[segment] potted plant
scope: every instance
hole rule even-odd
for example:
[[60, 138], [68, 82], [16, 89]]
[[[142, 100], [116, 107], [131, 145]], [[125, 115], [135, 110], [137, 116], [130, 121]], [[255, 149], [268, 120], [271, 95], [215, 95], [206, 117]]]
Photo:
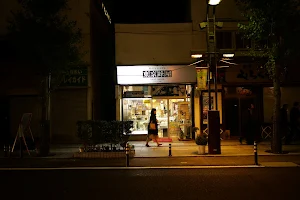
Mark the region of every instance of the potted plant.
[[205, 153], [205, 148], [208, 142], [207, 134], [203, 133], [203, 134], [198, 135], [195, 140], [195, 141], [198, 146], [198, 154], [204, 155]]

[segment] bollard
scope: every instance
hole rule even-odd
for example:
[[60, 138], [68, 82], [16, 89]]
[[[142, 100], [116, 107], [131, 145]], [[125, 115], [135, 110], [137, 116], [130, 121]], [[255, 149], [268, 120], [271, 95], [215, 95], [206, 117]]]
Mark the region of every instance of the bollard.
[[126, 167], [129, 167], [129, 144], [127, 141], [126, 146], [126, 150], [125, 148], [126, 154]]
[[171, 144], [169, 144], [169, 157], [173, 156], [172, 155]]
[[22, 144], [22, 139], [20, 136], [19, 138], [20, 152], [19, 151], [20, 155], [19, 153], [20, 158], [23, 158], [23, 151], [22, 147], [23, 149]]
[[257, 147], [257, 143], [258, 142], [254, 141], [254, 153], [255, 165], [258, 165], [258, 160]]
[[4, 144], [4, 157], [8, 157], [7, 146], [8, 145]]
[[8, 157], [12, 156], [11, 155], [11, 147], [12, 146], [8, 145]]

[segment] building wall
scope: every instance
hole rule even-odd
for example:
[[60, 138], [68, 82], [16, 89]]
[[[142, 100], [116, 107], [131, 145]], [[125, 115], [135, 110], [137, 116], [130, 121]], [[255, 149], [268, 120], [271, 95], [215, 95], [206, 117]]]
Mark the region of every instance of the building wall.
[[180, 23], [176, 24], [115, 24], [116, 40], [116, 65], [128, 65], [151, 64], [187, 64], [192, 62], [190, 57], [192, 44], [192, 23]]
[[101, 1], [92, 0], [90, 16], [91, 16], [91, 62], [93, 74], [92, 78], [93, 96], [93, 120], [103, 120], [110, 121], [116, 119], [116, 112], [115, 93], [116, 77], [115, 54], [115, 44], [114, 29], [113, 20], [111, 24], [106, 16], [103, 11]]
[[[77, 137], [76, 122], [82, 120], [91, 119], [92, 113], [92, 91], [90, 81], [89, 82], [88, 87], [84, 88], [71, 87], [57, 90], [53, 92], [51, 99], [51, 141], [54, 143], [76, 143], [80, 141]], [[69, 7], [72, 9], [66, 12], [70, 20], [75, 20], [77, 23], [77, 27], [82, 30], [83, 42], [83, 49], [82, 49], [85, 53], [83, 59], [88, 66], [88, 70], [91, 74], [90, 65], [90, 19], [88, 15], [90, 8], [90, 2], [85, 0], [69, 0]], [[88, 80], [92, 77], [88, 74]]]
[[[88, 87], [79, 89], [77, 88], [59, 89], [52, 94], [52, 112], [51, 131], [52, 142], [78, 142], [76, 134], [76, 121], [81, 120], [92, 119], [92, 95], [91, 76], [89, 76], [89, 83]], [[11, 132], [14, 136], [23, 112], [28, 112], [33, 113], [33, 118], [31, 126], [34, 135], [38, 137], [39, 129], [39, 123], [41, 116], [40, 102], [36, 95], [40, 94], [38, 84], [33, 76], [37, 75], [31, 70], [26, 70], [26, 67], [19, 64], [17, 66], [26, 71], [24, 72], [19, 71], [19, 73], [13, 73], [9, 70], [2, 68], [4, 73], [0, 73], [6, 78], [10, 73], [11, 80], [8, 79], [1, 79], [1, 85], [10, 85], [4, 88], [6, 90], [1, 90], [1, 94], [10, 96]], [[77, 23], [77, 27], [82, 30], [83, 40], [83, 46], [82, 50], [86, 53], [83, 58], [87, 65], [90, 66], [90, 19], [88, 15], [90, 11], [90, 1], [84, 0], [69, 0], [69, 6], [71, 9], [66, 12], [70, 20], [75, 20]], [[0, 35], [4, 35], [8, 33], [7, 26], [7, 20], [10, 16], [11, 12], [20, 8], [19, 4], [14, 0], [0, 0]], [[29, 80], [25, 79], [23, 83], [19, 81], [11, 81], [14, 80], [19, 80], [18, 76], [24, 76], [25, 73]], [[9, 69], [10, 69], [11, 64], [7, 65]], [[92, 73], [91, 69], [89, 68], [89, 73]]]
[[52, 131], [51, 129], [52, 135], [52, 141], [56, 143], [75, 143], [79, 142], [77, 135], [77, 130], [76, 123], [77, 121], [86, 120], [86, 114], [87, 106], [86, 102], [87, 96], [87, 90], [83, 88], [84, 89], [74, 89], [58, 90], [54, 92], [52, 96], [51, 107], [51, 112]]
[[[191, 11], [193, 31], [193, 47], [192, 47], [194, 51], [205, 51], [206, 49], [206, 29], [200, 30], [199, 25], [199, 23], [206, 21], [207, 0], [191, 0]], [[235, 0], [223, 0], [216, 8], [216, 21], [220, 21], [223, 22], [223, 27], [218, 31], [233, 31], [238, 29], [237, 25], [237, 21], [243, 20], [243, 18], [240, 13], [236, 5], [235, 4]]]

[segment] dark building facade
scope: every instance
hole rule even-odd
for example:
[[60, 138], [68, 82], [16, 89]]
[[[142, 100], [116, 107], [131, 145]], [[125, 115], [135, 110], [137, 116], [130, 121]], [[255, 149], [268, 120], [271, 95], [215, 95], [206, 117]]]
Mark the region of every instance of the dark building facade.
[[95, 0], [91, 0], [90, 6], [91, 38], [91, 43], [90, 47], [91, 53], [92, 75], [93, 101], [93, 119], [98, 120], [115, 120], [116, 118], [115, 88], [116, 82], [115, 52], [115, 47], [114, 24], [113, 20], [111, 17], [111, 7], [107, 7], [104, 1]]

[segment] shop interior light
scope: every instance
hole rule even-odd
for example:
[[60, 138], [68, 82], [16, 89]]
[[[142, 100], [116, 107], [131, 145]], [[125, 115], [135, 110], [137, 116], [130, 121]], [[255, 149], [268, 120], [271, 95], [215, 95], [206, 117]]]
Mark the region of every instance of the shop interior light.
[[202, 58], [202, 54], [192, 54], [191, 57], [194, 58]]
[[226, 53], [228, 54], [223, 54], [223, 57], [226, 58], [230, 58], [234, 57], [234, 54], [232, 53]]
[[217, 66], [217, 68], [229, 68], [229, 66]]
[[200, 25], [199, 26], [201, 30], [207, 27], [208, 23], [206, 22], [202, 22], [198, 24]]
[[219, 4], [222, 0], [208, 0], [208, 4], [214, 6]]
[[221, 28], [223, 27], [223, 22], [217, 22], [215, 23], [216, 27]]

